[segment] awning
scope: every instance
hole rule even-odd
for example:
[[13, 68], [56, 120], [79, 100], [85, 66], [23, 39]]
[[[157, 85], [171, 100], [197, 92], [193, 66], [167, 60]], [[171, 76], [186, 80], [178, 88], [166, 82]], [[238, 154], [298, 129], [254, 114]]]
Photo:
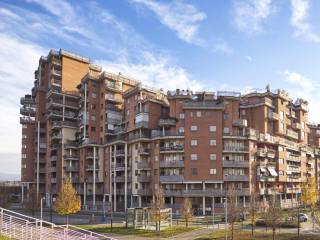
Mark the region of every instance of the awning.
[[272, 176], [277, 177], [275, 176], [279, 176], [278, 175], [274, 168], [272, 168], [268, 167], [268, 170], [271, 175]]
[[260, 167], [260, 171], [262, 172], [266, 172], [267, 171], [265, 167]]

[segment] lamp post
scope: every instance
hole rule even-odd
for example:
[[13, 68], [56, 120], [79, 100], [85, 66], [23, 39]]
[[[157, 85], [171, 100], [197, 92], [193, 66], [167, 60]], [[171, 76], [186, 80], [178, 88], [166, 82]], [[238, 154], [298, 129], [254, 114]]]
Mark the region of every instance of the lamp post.
[[227, 197], [224, 198], [225, 202], [225, 239], [227, 240], [228, 238], [228, 232], [227, 234], [228, 226], [228, 213], [227, 206], [228, 208], [227, 201]]

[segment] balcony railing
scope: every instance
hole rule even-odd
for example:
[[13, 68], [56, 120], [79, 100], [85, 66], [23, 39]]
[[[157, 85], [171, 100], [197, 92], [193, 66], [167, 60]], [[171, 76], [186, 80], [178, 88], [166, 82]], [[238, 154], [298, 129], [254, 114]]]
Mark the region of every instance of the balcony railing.
[[223, 160], [223, 167], [232, 167], [247, 168], [249, 167], [249, 161], [237, 161]]
[[159, 126], [175, 126], [176, 124], [176, 119], [174, 118], [168, 118], [166, 119], [159, 119]]
[[151, 176], [138, 176], [137, 179], [138, 182], [150, 182], [151, 180]]
[[242, 147], [228, 146], [224, 146], [223, 151], [226, 152], [248, 152], [248, 147]]
[[224, 177], [224, 181], [249, 181], [249, 177], [246, 175], [225, 175]]
[[180, 168], [184, 167], [184, 161], [182, 160], [177, 160], [173, 161], [160, 161], [160, 167], [163, 168]]
[[277, 113], [272, 111], [269, 111], [268, 116], [269, 119], [274, 120], [278, 120], [279, 118]]
[[140, 169], [149, 169], [150, 167], [150, 162], [144, 161], [139, 162], [137, 164], [137, 168]]
[[239, 120], [234, 120], [233, 122], [233, 126], [240, 127], [247, 127], [247, 120], [245, 119], [237, 119]]
[[160, 182], [182, 182], [184, 180], [184, 176], [182, 175], [163, 175], [161, 176], [160, 177]]
[[164, 146], [160, 147], [160, 152], [183, 152], [184, 150], [184, 146], [182, 145], [176, 145], [172, 146]]
[[150, 153], [150, 149], [144, 148], [139, 148], [138, 151], [139, 154], [142, 155], [149, 155]]
[[294, 139], [298, 139], [298, 133], [289, 129], [287, 129], [287, 136]]

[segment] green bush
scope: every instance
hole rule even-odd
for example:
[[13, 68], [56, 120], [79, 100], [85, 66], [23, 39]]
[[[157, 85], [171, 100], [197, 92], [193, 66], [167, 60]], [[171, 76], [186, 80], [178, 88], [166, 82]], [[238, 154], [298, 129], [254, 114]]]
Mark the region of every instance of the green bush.
[[[296, 221], [284, 221], [280, 223], [275, 227], [280, 228], [278, 227], [285, 228], [297, 228], [298, 226], [298, 222]], [[265, 227], [272, 227], [272, 225], [268, 224], [263, 220], [257, 220], [256, 222], [256, 226]]]

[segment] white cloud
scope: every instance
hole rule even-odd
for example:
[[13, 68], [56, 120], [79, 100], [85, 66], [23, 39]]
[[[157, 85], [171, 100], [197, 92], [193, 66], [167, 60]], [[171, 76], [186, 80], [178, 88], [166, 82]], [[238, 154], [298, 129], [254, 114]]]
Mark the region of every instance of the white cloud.
[[164, 88], [164, 90], [170, 90], [178, 88], [198, 90], [202, 88], [202, 85], [197, 81], [193, 80], [186, 70], [178, 66], [172, 65], [172, 60], [167, 57], [163, 56], [156, 56], [149, 52], [144, 52], [140, 63], [132, 63], [125, 59], [120, 59], [111, 61], [101, 60], [97, 61], [97, 64], [101, 65], [105, 69], [112, 72], [116, 73], [120, 72], [124, 75], [130, 76], [139, 80], [144, 84], [157, 88]]
[[300, 73], [293, 71], [286, 70], [281, 73], [283, 74], [285, 78], [285, 82], [290, 83], [286, 85], [288, 91], [293, 97], [298, 98], [302, 98], [308, 101], [309, 103], [309, 120], [313, 122], [316, 122], [320, 120], [320, 115], [318, 110], [318, 106], [320, 97], [320, 83]]
[[234, 21], [238, 30], [252, 34], [261, 32], [263, 29], [263, 25], [272, 13], [272, 0], [248, 0], [244, 1], [237, 0], [234, 5]]
[[203, 40], [198, 35], [198, 30], [201, 22], [206, 19], [206, 15], [204, 12], [200, 11], [194, 6], [190, 4], [185, 3], [182, 1], [173, 1], [169, 3], [160, 2], [149, 0], [129, 0], [133, 3], [142, 4], [153, 12], [158, 17], [160, 22], [167, 27], [172, 30], [176, 32], [177, 36], [185, 42], [194, 44], [199, 45], [203, 45]]
[[309, 0], [291, 0], [292, 12], [291, 18], [290, 20], [291, 24], [294, 28], [294, 34], [296, 37], [300, 37], [308, 41], [313, 42], [319, 43], [320, 41], [320, 35], [315, 33], [312, 28], [312, 27], [308, 21], [308, 13], [310, 6]]

